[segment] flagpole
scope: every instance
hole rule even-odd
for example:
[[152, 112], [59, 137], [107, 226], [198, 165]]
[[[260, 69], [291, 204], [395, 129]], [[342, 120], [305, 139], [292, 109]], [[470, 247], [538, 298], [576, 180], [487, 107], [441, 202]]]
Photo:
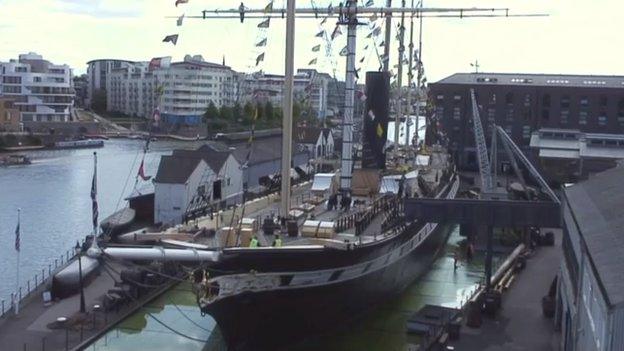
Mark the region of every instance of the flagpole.
[[20, 226], [20, 215], [22, 209], [18, 208], [18, 223], [16, 233], [17, 238], [16, 239], [17, 258], [16, 273], [16, 277], [15, 310], [15, 314], [18, 315], [19, 313], [19, 304], [20, 302], [19, 297], [19, 293], [20, 267], [20, 252], [21, 252], [19, 240], [21, 240], [19, 237], [19, 233], [21, 229]]
[[101, 254], [101, 250], [97, 243], [98, 231], [98, 220], [97, 222], [99, 208], [98, 210], [96, 195], [97, 197], [97, 154], [98, 153], [94, 152], [94, 171], [93, 176], [91, 193], [92, 201], [92, 208], [93, 230], [93, 238], [90, 247], [87, 251], [87, 254], [91, 257], [96, 257]]

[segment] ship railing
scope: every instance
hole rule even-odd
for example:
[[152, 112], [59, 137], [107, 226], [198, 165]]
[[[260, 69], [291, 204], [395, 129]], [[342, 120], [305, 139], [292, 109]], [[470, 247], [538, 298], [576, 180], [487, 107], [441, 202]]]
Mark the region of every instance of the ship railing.
[[45, 290], [41, 286], [49, 286], [54, 275], [64, 268], [66, 264], [70, 262], [76, 255], [73, 248], [68, 250], [63, 254], [54, 259], [54, 263], [49, 263], [47, 268], [42, 268], [40, 272], [36, 273], [33, 277], [28, 279], [25, 284], [18, 287], [16, 291], [12, 292], [9, 300], [1, 299], [0, 302], [0, 319], [7, 317], [9, 314], [14, 312], [15, 304], [19, 302], [23, 307], [24, 303], [35, 297], [36, 293], [43, 293]]

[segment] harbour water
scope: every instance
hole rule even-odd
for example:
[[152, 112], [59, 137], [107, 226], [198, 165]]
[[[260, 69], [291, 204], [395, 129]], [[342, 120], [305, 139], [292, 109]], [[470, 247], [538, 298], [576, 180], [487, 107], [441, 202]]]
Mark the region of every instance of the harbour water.
[[[33, 161], [32, 165], [0, 168], [0, 299], [9, 300], [11, 292], [15, 291], [16, 271], [15, 230], [17, 218], [17, 209], [21, 207], [21, 237], [20, 284], [25, 289], [28, 280], [33, 280], [35, 274], [41, 275], [41, 269], [46, 269], [57, 260], [80, 239], [92, 231], [90, 190], [93, 173], [93, 151], [98, 152], [98, 200], [101, 220], [125, 204], [123, 199], [134, 187], [136, 173], [141, 160], [144, 141], [112, 139], [105, 142], [105, 147], [96, 149], [52, 150], [25, 152]], [[173, 148], [192, 148], [195, 144], [163, 141], [152, 142], [145, 161], [145, 173], [154, 176], [161, 155], [170, 153]]]
[[[433, 304], [459, 308], [477, 287], [483, 276], [483, 258], [478, 255], [470, 262], [463, 262], [455, 271], [453, 267], [453, 256], [461, 238], [458, 227], [454, 226], [444, 251], [436, 261], [429, 272], [405, 291], [400, 298], [383, 303], [367, 315], [353, 323], [339, 332], [312, 339], [291, 348], [296, 351], [327, 350], [405, 350], [409, 342], [418, 342], [409, 338], [405, 332], [405, 322], [410, 315], [426, 304]], [[208, 315], [202, 317], [195, 301], [195, 297], [187, 284], [180, 284], [143, 308], [111, 330], [86, 349], [96, 351], [110, 351], [134, 349], [182, 350], [195, 351], [219, 351], [227, 349], [216, 322]], [[280, 335], [277, 329], [276, 338]]]

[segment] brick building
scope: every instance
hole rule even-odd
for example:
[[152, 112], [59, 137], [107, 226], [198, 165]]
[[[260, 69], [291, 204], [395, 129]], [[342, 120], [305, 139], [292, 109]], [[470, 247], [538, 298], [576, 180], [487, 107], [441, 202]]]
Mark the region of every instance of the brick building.
[[528, 151], [532, 132], [544, 128], [571, 129], [587, 133], [624, 134], [624, 76], [595, 76], [528, 74], [472, 73], [457, 73], [430, 85], [430, 98], [434, 106], [434, 113], [448, 137], [450, 146], [461, 168], [475, 169], [477, 166], [471, 118], [470, 88], [474, 88], [479, 106], [483, 125], [489, 136], [489, 125], [493, 123], [502, 126], [522, 150]]

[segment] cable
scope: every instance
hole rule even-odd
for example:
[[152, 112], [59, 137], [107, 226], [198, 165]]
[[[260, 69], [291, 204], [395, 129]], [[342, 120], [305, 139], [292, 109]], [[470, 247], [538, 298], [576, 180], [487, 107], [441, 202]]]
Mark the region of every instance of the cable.
[[[208, 332], [212, 331], [203, 327], [197, 323], [193, 320], [181, 310], [177, 304], [169, 297], [167, 298], [168, 303], [172, 305], [177, 309], [179, 313], [183, 315], [186, 319], [199, 328]], [[162, 284], [158, 285], [153, 285], [141, 283], [133, 280], [126, 277], [125, 279], [134, 284], [139, 286], [153, 288], [162, 288], [166, 283], [166, 282]], [[112, 278], [115, 283], [119, 283], [118, 282], [109, 270], [109, 269], [116, 273], [120, 276], [120, 273], [116, 271], [108, 264], [104, 262], [104, 268], [107, 274]]]

